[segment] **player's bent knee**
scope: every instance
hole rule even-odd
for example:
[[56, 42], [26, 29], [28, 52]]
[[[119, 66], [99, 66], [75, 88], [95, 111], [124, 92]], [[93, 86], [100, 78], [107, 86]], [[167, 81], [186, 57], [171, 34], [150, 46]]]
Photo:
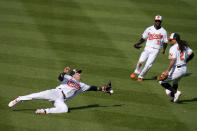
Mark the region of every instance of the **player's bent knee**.
[[138, 64], [140, 66], [142, 66], [143, 62], [141, 61], [139, 61]]
[[65, 113], [69, 112], [68, 111], [68, 107], [64, 106], [66, 107], [61, 107], [60, 110], [60, 112]]

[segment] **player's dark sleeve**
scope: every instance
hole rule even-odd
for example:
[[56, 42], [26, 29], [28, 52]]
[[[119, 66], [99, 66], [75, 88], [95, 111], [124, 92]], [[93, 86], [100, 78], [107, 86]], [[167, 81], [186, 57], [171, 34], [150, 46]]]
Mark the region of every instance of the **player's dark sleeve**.
[[133, 45], [135, 47], [133, 48], [139, 49], [143, 46], [140, 45], [146, 40], [142, 38], [138, 41], [138, 42]]
[[192, 58], [193, 60], [194, 54], [193, 52], [191, 55], [190, 54], [186, 61], [187, 64]]
[[163, 45], [164, 51], [167, 47], [167, 43], [163, 43]]
[[140, 45], [146, 40], [142, 38], [135, 44]]
[[90, 86], [90, 88], [86, 91], [102, 91], [102, 88], [100, 87], [94, 86]]
[[138, 43], [139, 45], [143, 43], [145, 40], [146, 39], [141, 38]]
[[63, 72], [61, 73], [60, 74], [58, 78], [58, 80], [62, 82], [64, 79], [64, 75], [67, 74]]

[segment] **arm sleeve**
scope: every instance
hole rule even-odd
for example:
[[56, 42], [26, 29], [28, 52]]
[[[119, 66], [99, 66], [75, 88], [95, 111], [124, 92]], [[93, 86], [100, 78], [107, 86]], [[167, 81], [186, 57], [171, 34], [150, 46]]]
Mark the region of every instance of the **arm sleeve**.
[[148, 37], [148, 28], [143, 32], [142, 37], [145, 41]]
[[90, 89], [90, 86], [84, 83], [81, 83], [80, 81], [81, 90], [82, 92], [86, 91]]
[[165, 31], [163, 38], [163, 43], [168, 43], [167, 32]]
[[188, 46], [187, 51], [187, 55], [191, 55], [193, 53], [192, 48], [191, 50]]
[[187, 57], [186, 63], [188, 63], [192, 58], [193, 60], [194, 55], [193, 51], [191, 51], [193, 50], [188, 47], [187, 49], [187, 53], [188, 59]]

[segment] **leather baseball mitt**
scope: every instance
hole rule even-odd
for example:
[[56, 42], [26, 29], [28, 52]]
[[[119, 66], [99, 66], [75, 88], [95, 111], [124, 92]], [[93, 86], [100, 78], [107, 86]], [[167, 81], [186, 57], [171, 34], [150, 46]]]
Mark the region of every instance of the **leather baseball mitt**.
[[138, 43], [136, 43], [132, 46], [134, 46], [134, 48], [139, 49], [143, 47]]
[[112, 94], [111, 89], [112, 91], [111, 82], [108, 82], [107, 84], [102, 87], [102, 91], [106, 93], [109, 93], [111, 95]]
[[161, 74], [157, 76], [157, 80], [159, 81], [163, 81], [167, 79], [168, 78], [168, 74], [166, 72], [162, 72]]

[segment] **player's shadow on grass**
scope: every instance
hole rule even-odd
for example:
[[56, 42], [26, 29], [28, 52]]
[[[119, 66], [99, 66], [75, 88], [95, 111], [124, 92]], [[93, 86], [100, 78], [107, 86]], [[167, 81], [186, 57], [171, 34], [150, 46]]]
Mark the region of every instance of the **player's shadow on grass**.
[[146, 78], [143, 80], [157, 80], [157, 76], [155, 76], [151, 78]]
[[[155, 76], [151, 78], [146, 78], [143, 80], [157, 80], [157, 76]], [[193, 74], [191, 73], [187, 73], [183, 76], [186, 77], [191, 76]]]
[[77, 107], [73, 107], [69, 108], [70, 111], [75, 110], [85, 109], [94, 108], [107, 107], [120, 107], [123, 105], [118, 105], [106, 106], [102, 106], [98, 104], [94, 104], [90, 105]]
[[181, 100], [177, 103], [182, 104], [183, 104], [191, 102], [197, 102], [197, 98], [191, 98], [193, 99], [185, 100]]
[[184, 77], [187, 77], [192, 75], [192, 73], [186, 73]]
[[[77, 107], [73, 107], [69, 108], [69, 112], [73, 110], [78, 110], [85, 109], [94, 108], [107, 107], [120, 107], [123, 105], [118, 105], [106, 106], [102, 106], [98, 104], [94, 104], [90, 105]], [[34, 111], [37, 109], [15, 109], [12, 111]]]
[[13, 111], [36, 111], [36, 107], [35, 109], [13, 109]]

